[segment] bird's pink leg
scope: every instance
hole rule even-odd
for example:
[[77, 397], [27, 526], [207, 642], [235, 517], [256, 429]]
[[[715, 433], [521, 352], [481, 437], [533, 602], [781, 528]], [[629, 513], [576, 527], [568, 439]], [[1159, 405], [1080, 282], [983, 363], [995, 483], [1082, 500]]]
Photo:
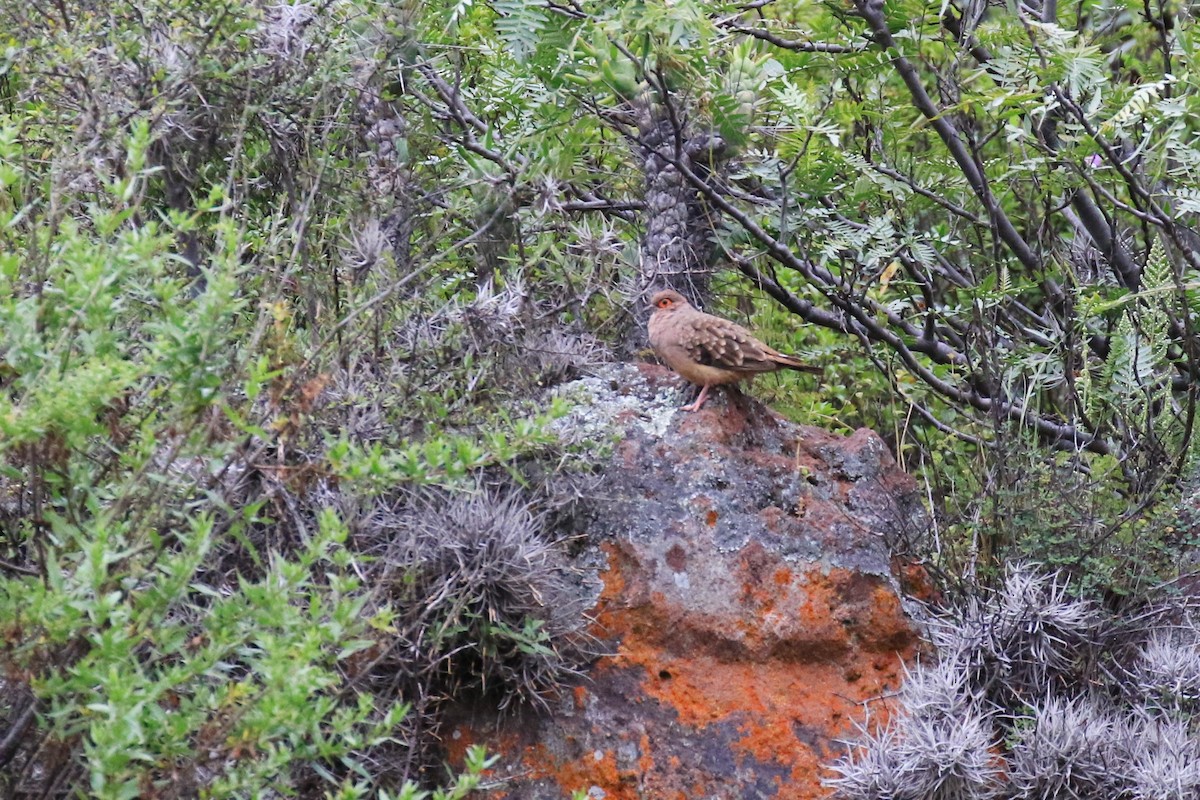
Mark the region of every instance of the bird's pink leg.
[[710, 388], [707, 384], [703, 386], [700, 394], [694, 403], [681, 407], [681, 410], [692, 412], [699, 411], [707, 397]]

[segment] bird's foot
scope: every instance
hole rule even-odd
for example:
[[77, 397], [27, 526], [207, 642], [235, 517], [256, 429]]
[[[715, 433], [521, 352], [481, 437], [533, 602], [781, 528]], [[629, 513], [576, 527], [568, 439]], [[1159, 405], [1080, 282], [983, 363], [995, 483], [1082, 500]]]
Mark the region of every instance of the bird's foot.
[[696, 400], [691, 404], [683, 406], [680, 410], [691, 412], [695, 412], [700, 410], [708, 396], [709, 386], [704, 386]]

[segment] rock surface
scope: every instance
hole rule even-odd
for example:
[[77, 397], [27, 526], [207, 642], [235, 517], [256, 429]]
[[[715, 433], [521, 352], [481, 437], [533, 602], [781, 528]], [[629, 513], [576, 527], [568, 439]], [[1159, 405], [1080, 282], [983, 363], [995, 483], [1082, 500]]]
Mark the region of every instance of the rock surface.
[[887, 712], [877, 698], [898, 686], [904, 665], [920, 645], [916, 631], [904, 612], [884, 537], [924, 524], [914, 482], [896, 467], [880, 437], [863, 429], [847, 438], [787, 422], [750, 398], [725, 393], [694, 414], [674, 410], [684, 401], [677, 378], [661, 368], [643, 365], [567, 386], [578, 406], [574, 417], [562, 421], [564, 431], [613, 432], [616, 440], [585, 533], [603, 556], [594, 630], [610, 654], [598, 659], [584, 681], [547, 713], [524, 712], [499, 718], [481, 710], [457, 709], [447, 722], [447, 744], [457, 761], [468, 745], [479, 742], [501, 756], [491, 796], [516, 800], [559, 800], [578, 792], [610, 800], [697, 798], [808, 798], [824, 796], [822, 764], [840, 751], [839, 739], [853, 736], [856, 725]]

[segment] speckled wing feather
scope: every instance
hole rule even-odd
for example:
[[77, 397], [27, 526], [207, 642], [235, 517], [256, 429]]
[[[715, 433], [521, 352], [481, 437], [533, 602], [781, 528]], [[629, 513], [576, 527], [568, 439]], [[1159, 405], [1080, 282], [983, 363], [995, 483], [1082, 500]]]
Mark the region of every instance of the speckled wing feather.
[[698, 312], [688, 318], [680, 331], [680, 342], [696, 362], [732, 371], [752, 373], [773, 371], [781, 366], [780, 355], [758, 341], [743, 327], [723, 319]]

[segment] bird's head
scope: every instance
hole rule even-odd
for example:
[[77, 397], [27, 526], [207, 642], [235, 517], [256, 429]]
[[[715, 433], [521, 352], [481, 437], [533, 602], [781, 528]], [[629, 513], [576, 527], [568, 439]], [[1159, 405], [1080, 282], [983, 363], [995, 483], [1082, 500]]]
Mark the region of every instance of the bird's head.
[[673, 309], [685, 307], [690, 305], [686, 298], [678, 292], [670, 289], [666, 289], [658, 292], [652, 297], [651, 304], [656, 313], [660, 311], [669, 311]]

